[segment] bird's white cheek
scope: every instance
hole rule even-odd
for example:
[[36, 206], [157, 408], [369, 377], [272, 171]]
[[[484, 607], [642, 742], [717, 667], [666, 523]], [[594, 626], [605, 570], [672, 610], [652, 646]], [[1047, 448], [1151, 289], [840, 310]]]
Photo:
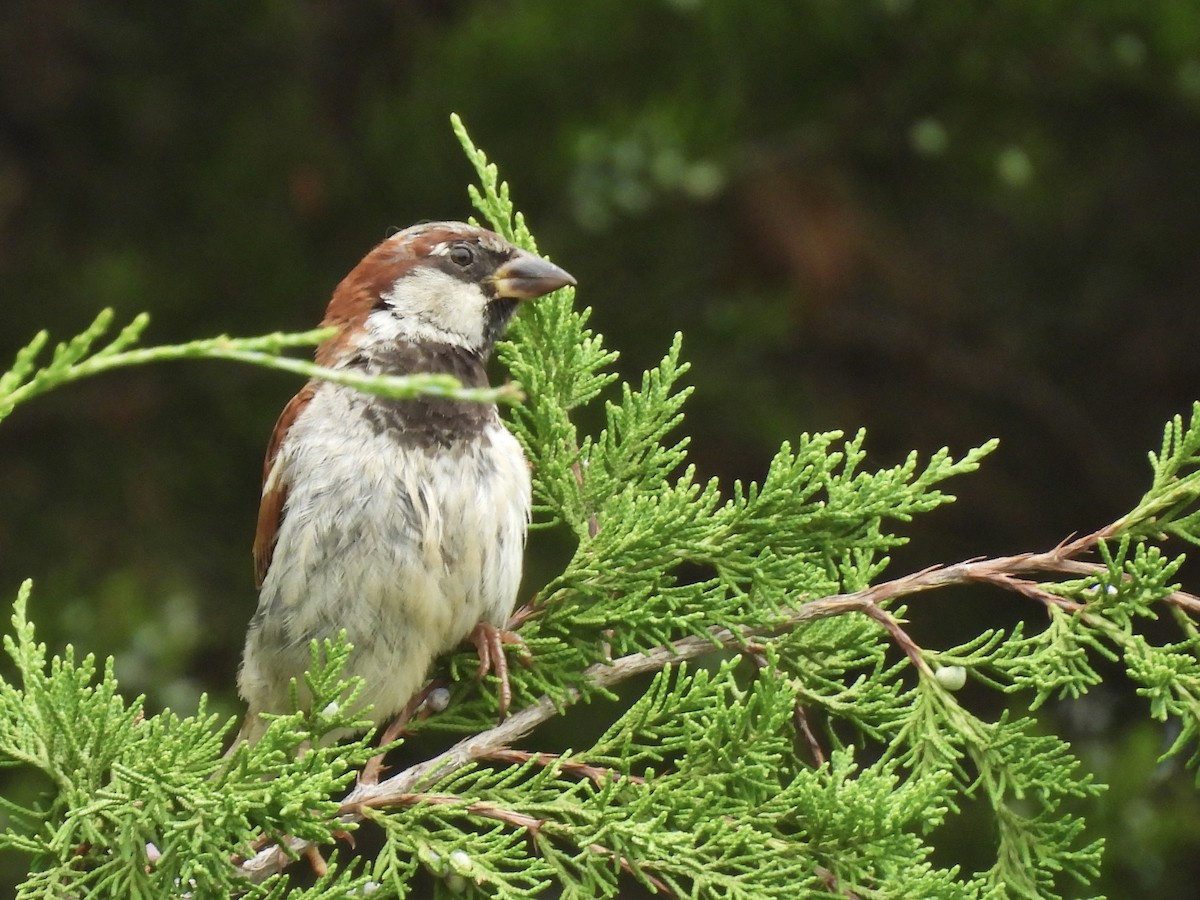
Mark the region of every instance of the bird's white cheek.
[[484, 339], [485, 310], [487, 299], [479, 285], [457, 279], [439, 270], [430, 268], [411, 272], [399, 280], [382, 297], [388, 307], [372, 312], [367, 319], [367, 333], [382, 341], [431, 341], [475, 348], [482, 346]]

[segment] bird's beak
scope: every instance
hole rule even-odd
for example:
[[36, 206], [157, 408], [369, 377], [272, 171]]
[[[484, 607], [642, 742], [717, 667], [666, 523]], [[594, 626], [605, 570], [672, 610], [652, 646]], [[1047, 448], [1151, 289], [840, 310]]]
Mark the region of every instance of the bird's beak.
[[490, 280], [499, 298], [523, 299], [536, 298], [568, 285], [573, 287], [577, 283], [574, 277], [558, 266], [546, 260], [529, 253], [521, 251], [495, 271]]

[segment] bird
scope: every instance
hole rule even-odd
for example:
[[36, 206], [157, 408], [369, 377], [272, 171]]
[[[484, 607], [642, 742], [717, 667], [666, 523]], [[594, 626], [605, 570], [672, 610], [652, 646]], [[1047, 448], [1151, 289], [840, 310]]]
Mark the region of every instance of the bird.
[[[501, 678], [501, 718], [510, 698], [503, 642], [511, 637], [503, 630], [516, 605], [531, 507], [531, 472], [521, 444], [505, 426], [495, 405], [433, 396], [391, 399], [314, 378], [285, 405], [268, 442], [253, 552], [259, 601], [248, 628], [237, 684], [248, 711], [236, 744], [259, 739], [269, 723], [262, 714], [292, 712], [291, 680], [295, 678], [302, 708], [309, 703], [302, 678], [311, 661], [310, 641], [336, 637], [343, 629], [352, 648], [343, 674], [363, 679], [360, 703], [376, 726], [398, 716], [420, 690], [436, 658], [470, 638], [477, 646], [481, 674], [490, 668]], [[321, 326], [338, 329], [314, 353], [318, 365], [370, 375], [449, 374], [468, 387], [487, 387], [486, 363], [521, 302], [577, 283], [567, 271], [485, 229], [458, 221], [420, 223], [396, 233], [373, 248], [335, 288]]]

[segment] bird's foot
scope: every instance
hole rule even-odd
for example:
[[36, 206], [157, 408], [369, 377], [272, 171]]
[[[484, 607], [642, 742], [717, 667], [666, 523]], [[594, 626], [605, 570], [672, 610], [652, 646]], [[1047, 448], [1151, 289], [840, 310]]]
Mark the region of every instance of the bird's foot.
[[515, 632], [500, 628], [488, 622], [479, 622], [467, 637], [476, 647], [480, 662], [476, 679], [481, 679], [490, 672], [495, 674], [500, 683], [499, 690], [499, 717], [502, 722], [507, 717], [512, 698], [509, 676], [508, 660], [504, 648], [504, 644], [515, 645], [519, 648], [519, 657], [524, 664], [528, 665], [532, 657], [523, 639]]

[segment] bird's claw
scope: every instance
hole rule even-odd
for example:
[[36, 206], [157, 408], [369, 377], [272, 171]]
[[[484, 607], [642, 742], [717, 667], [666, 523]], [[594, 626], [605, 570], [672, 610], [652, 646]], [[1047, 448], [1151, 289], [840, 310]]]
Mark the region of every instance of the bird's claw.
[[481, 679], [491, 671], [499, 681], [499, 717], [501, 721], [507, 717], [512, 698], [508, 661], [504, 648], [504, 644], [515, 645], [519, 648], [519, 659], [525, 665], [529, 665], [532, 660], [532, 655], [522, 638], [515, 632], [500, 628], [488, 622], [480, 622], [472, 631], [468, 637], [476, 648], [479, 659], [479, 665], [476, 678]]

